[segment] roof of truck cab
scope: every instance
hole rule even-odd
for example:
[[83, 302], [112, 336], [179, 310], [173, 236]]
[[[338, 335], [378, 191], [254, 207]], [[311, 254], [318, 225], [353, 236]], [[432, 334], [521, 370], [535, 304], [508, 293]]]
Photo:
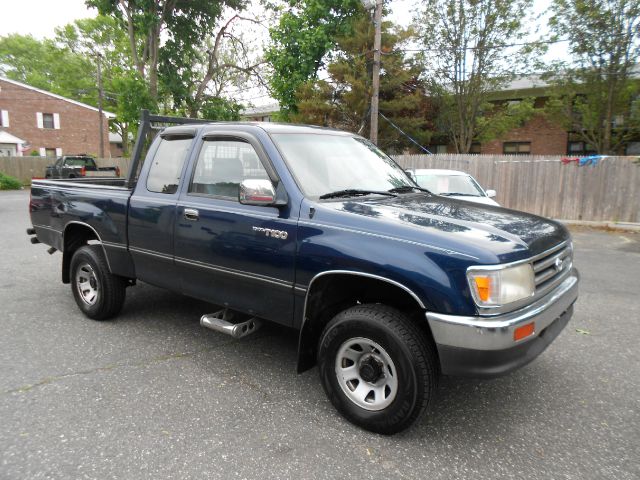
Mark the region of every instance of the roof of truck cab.
[[215, 122], [199, 124], [190, 124], [178, 125], [166, 127], [162, 132], [169, 133], [182, 131], [186, 128], [196, 128], [203, 132], [213, 131], [217, 129], [246, 131], [256, 127], [261, 129], [270, 134], [286, 133], [303, 134], [325, 134], [350, 136], [354, 135], [353, 133], [331, 128], [308, 125], [268, 122], [251, 122], [244, 121], [240, 122]]

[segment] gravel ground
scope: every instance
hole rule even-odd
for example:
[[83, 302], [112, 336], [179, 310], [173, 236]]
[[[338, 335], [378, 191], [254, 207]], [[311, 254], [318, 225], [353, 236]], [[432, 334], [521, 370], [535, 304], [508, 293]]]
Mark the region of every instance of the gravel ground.
[[0, 479], [279, 478], [415, 478], [640, 479], [640, 293], [640, 234], [606, 233], [585, 229], [575, 230], [575, 262], [582, 275], [581, 294], [571, 323], [549, 349], [530, 365], [503, 378], [487, 381], [443, 378], [437, 400], [426, 418], [405, 433], [386, 438], [356, 428], [339, 417], [324, 395], [315, 369], [298, 376], [295, 372], [296, 334], [272, 325], [240, 341], [199, 327], [198, 318], [214, 309], [207, 304], [141, 284], [129, 290], [124, 312], [113, 322], [92, 322], [81, 315], [74, 302], [69, 287], [60, 283], [60, 254], [48, 256], [44, 245], [31, 246], [23, 230], [30, 225], [27, 210], [28, 192], [0, 192], [0, 329]]

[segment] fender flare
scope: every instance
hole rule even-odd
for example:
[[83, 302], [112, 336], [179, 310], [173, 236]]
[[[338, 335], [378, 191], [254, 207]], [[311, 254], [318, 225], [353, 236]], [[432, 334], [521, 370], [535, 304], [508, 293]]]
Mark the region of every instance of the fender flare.
[[328, 270], [316, 274], [311, 280], [308, 285], [305, 297], [302, 320], [300, 327], [299, 333], [297, 353], [297, 368], [299, 373], [311, 367], [311, 362], [306, 358], [307, 352], [305, 346], [305, 326], [307, 326], [307, 317], [309, 298], [314, 282], [320, 278], [329, 275], [350, 275], [364, 277], [384, 282], [401, 289], [411, 296], [418, 306], [423, 310], [427, 309], [424, 303], [416, 293], [408, 287], [399, 282], [382, 276], [359, 271], [345, 270]]

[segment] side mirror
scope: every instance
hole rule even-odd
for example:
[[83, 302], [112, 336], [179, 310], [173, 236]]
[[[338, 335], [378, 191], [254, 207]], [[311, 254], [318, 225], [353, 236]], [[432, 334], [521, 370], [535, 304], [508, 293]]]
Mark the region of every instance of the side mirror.
[[490, 190], [486, 190], [486, 193], [487, 197], [492, 198], [496, 197], [496, 191], [491, 189]]
[[273, 185], [271, 181], [267, 179], [247, 179], [240, 182], [239, 193], [239, 202], [245, 205], [266, 206], [275, 204], [276, 199], [276, 193]]

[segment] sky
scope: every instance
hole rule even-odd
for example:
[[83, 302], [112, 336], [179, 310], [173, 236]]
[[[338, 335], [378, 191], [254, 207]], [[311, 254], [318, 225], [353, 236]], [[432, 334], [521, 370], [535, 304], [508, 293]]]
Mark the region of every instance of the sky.
[[[77, 19], [91, 17], [97, 14], [96, 9], [87, 9], [84, 0], [0, 0], [0, 9], [2, 13], [3, 23], [2, 35], [13, 33], [30, 34], [39, 39], [53, 37], [55, 28], [72, 22]], [[389, 19], [400, 25], [406, 26], [412, 21], [413, 11], [420, 0], [385, 0], [385, 4], [392, 10]], [[262, 92], [256, 96], [256, 91], [249, 91], [245, 99], [256, 105], [263, 105], [274, 101]], [[561, 58], [565, 54], [566, 44], [552, 45], [545, 59], [550, 60]], [[547, 10], [551, 0], [535, 0], [534, 5], [534, 15], [544, 14]]]
[[94, 9], [88, 10], [83, 0], [0, 0], [0, 9], [2, 13], [3, 23], [2, 34], [6, 35], [11, 33], [30, 34], [39, 39], [53, 37], [55, 27], [62, 26], [71, 22], [76, 19], [94, 17], [98, 12]]

